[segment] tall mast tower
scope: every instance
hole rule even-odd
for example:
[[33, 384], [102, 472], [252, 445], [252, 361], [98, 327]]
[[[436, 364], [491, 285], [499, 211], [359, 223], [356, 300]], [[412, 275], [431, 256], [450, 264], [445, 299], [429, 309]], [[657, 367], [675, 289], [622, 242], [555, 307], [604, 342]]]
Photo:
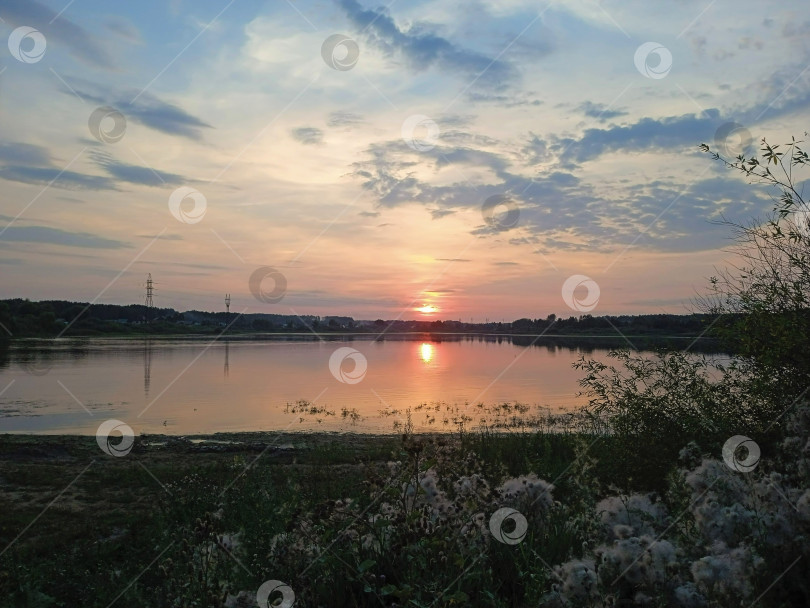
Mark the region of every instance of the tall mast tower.
[[151, 314], [153, 307], [153, 292], [154, 290], [152, 276], [149, 272], [147, 276], [146, 289], [145, 304], [147, 308], [146, 315], [146, 319], [148, 323], [151, 318]]
[[226, 308], [226, 312], [229, 316], [229, 310], [231, 299], [230, 294], [226, 294], [225, 299]]

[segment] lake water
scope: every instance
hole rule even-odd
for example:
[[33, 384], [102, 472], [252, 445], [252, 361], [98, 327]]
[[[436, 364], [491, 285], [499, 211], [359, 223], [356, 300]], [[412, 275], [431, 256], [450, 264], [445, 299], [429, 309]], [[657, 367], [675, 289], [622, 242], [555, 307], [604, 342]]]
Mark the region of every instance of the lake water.
[[454, 431], [460, 416], [466, 417], [468, 428], [475, 427], [482, 417], [501, 424], [578, 409], [586, 401], [577, 395], [581, 373], [571, 366], [582, 355], [606, 362], [608, 348], [588, 347], [567, 341], [531, 343], [535, 338], [495, 336], [424, 336], [390, 336], [380, 341], [360, 336], [324, 341], [295, 337], [208, 339], [92, 339], [45, 342], [11, 342], [0, 353], [0, 432], [63, 433], [94, 434], [100, 423], [112, 417], [125, 422], [137, 433], [196, 434], [230, 431], [285, 431], [308, 430], [367, 432], [394, 432], [402, 427], [409, 407], [415, 430]]

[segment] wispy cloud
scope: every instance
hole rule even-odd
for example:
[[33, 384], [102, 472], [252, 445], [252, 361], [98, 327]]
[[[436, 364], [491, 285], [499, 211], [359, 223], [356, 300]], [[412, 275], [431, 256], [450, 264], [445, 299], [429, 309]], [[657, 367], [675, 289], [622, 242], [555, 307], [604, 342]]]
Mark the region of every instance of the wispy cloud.
[[76, 24], [64, 15], [59, 15], [50, 8], [35, 0], [4, 0], [0, 7], [0, 17], [14, 26], [32, 26], [41, 31], [47, 38], [49, 44], [55, 43], [64, 45], [73, 56], [85, 63], [100, 68], [110, 69], [114, 67], [111, 58], [107, 52], [97, 41], [93, 33]]
[[306, 145], [317, 145], [323, 143], [323, 137], [324, 133], [321, 129], [313, 127], [299, 127], [292, 130], [291, 134], [294, 139], [299, 142]]
[[39, 226], [10, 226], [5, 231], [2, 237], [4, 241], [13, 241], [38, 243], [76, 247], [100, 249], [117, 249], [130, 247], [128, 243], [83, 232], [72, 232], [54, 228]]
[[7, 165], [0, 168], [0, 178], [23, 183], [39, 185], [47, 185], [51, 184], [55, 187], [71, 190], [117, 190], [114, 180], [104, 176], [89, 175], [67, 170], [50, 167], [34, 167], [15, 165]]
[[148, 92], [140, 94], [134, 102], [135, 92], [115, 91], [84, 82], [87, 86], [72, 86], [72, 90], [65, 88], [63, 92], [71, 96], [77, 93], [84, 99], [102, 106], [111, 106], [123, 114], [127, 121], [132, 121], [166, 134], [180, 136], [196, 141], [202, 140], [202, 131], [213, 127], [201, 119], [191, 114], [177, 105], [167, 102]]
[[176, 174], [140, 166], [123, 163], [118, 161], [108, 154], [96, 152], [92, 155], [97, 164], [101, 167], [117, 181], [153, 187], [171, 186], [191, 183], [188, 179]]

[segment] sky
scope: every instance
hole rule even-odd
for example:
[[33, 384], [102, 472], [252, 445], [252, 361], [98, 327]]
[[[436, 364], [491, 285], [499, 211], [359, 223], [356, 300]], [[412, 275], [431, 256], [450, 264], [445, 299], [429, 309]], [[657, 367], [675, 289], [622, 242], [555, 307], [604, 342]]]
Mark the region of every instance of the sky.
[[588, 314], [687, 313], [714, 273], [733, 262], [729, 228], [719, 221], [763, 218], [772, 207], [771, 193], [714, 162], [697, 147], [705, 142], [727, 155], [755, 151], [762, 136], [776, 144], [804, 134], [810, 114], [810, 14], [805, 1], [683, 0], [668, 2], [476, 0], [372, 3], [352, 0], [102, 2], [85, 0], [2, 0], [0, 15], [0, 298], [60, 299], [124, 304], [142, 302], [148, 272], [155, 281], [155, 306], [223, 311], [225, 293], [231, 294], [231, 312], [333, 315], [373, 318], [492, 320]]

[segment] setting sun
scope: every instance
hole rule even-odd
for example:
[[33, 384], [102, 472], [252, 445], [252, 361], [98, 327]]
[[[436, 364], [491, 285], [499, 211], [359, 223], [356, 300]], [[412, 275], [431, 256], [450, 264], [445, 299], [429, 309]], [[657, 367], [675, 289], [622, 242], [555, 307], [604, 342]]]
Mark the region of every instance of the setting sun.
[[416, 309], [416, 310], [424, 314], [431, 314], [437, 312], [439, 310], [436, 306], [432, 305], [427, 305], [427, 304], [417, 308]]

